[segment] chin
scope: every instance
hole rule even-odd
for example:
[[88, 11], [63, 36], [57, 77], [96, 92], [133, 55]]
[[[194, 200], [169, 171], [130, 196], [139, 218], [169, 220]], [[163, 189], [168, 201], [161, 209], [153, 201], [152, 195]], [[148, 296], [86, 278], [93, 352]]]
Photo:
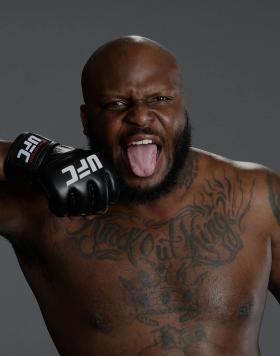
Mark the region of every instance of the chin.
[[120, 202], [128, 204], [146, 204], [160, 198], [173, 190], [177, 182], [177, 175], [172, 174], [175, 172], [170, 167], [169, 171], [167, 167], [163, 170], [155, 172], [152, 176], [148, 177], [139, 177], [130, 175], [125, 177], [121, 174], [119, 175], [120, 187]]
[[123, 179], [123, 180], [127, 186], [133, 189], [137, 189], [142, 190], [152, 189], [157, 186], [164, 180], [165, 176], [166, 175], [153, 174], [153, 176], [147, 177], [136, 177], [138, 176], [127, 178], [129, 179]]

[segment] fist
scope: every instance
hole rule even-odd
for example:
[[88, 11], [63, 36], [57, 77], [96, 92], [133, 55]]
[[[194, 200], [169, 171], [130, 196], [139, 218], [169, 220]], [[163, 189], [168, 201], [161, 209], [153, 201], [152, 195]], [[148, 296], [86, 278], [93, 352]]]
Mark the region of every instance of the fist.
[[118, 201], [119, 191], [117, 176], [110, 162], [100, 155], [95, 154], [92, 150], [76, 149], [70, 147], [61, 145], [41, 136], [35, 134], [23, 133], [15, 140], [10, 149], [5, 160], [4, 168], [7, 179], [15, 181], [19, 181], [26, 180], [41, 186], [48, 200], [50, 209], [56, 216], [69, 216], [90, 215], [94, 214], [105, 213], [110, 203], [114, 203]]

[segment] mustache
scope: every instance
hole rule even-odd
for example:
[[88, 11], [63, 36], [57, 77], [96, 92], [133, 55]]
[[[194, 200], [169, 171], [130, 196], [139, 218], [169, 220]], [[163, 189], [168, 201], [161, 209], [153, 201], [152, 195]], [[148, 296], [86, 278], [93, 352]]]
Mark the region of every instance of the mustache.
[[120, 142], [122, 142], [129, 137], [132, 136], [139, 134], [143, 134], [152, 135], [159, 137], [163, 143], [165, 142], [165, 138], [157, 131], [149, 127], [131, 127], [125, 134], [124, 133], [120, 139]]

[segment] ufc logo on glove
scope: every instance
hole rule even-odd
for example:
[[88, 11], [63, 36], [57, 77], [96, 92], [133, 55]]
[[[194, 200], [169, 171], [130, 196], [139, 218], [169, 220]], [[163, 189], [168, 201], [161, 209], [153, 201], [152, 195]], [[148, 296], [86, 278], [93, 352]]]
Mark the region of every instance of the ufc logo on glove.
[[80, 160], [81, 167], [77, 168], [77, 169], [73, 166], [75, 165], [70, 165], [61, 170], [62, 174], [70, 173], [71, 177], [72, 178], [67, 181], [66, 180], [66, 185], [69, 186], [81, 179], [89, 175], [93, 172], [97, 171], [99, 169], [103, 168], [103, 166], [98, 158], [95, 154], [93, 154], [89, 156]]
[[33, 135], [30, 135], [23, 143], [23, 144], [25, 147], [25, 149], [20, 149], [17, 154], [17, 158], [21, 160], [21, 156], [25, 156], [25, 162], [28, 163], [32, 152], [33, 152], [36, 147], [42, 140], [39, 138]]

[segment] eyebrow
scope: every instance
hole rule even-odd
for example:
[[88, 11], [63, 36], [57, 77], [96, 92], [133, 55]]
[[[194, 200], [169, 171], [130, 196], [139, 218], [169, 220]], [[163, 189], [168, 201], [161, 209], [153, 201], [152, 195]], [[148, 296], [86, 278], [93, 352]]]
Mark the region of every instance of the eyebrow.
[[[157, 89], [157, 91], [149, 93], [144, 93], [144, 97], [146, 98], [156, 96], [168, 95], [169, 94], [171, 96], [179, 93], [181, 89], [177, 88], [164, 87], [160, 89]], [[103, 92], [104, 93], [97, 93], [99, 100], [105, 100], [109, 98], [114, 98], [127, 99], [131, 97], [131, 93], [126, 95], [122, 93], [115, 91], [108, 91], [107, 93]]]

